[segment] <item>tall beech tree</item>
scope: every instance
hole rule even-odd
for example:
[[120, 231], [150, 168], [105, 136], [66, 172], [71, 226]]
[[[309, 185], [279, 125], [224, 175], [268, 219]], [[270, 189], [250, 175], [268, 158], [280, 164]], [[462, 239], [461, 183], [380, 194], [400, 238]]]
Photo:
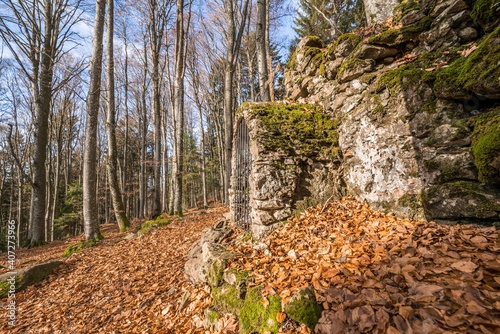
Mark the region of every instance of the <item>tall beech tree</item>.
[[87, 241], [100, 239], [101, 237], [98, 220], [97, 191], [97, 138], [98, 118], [100, 102], [102, 66], [103, 54], [103, 42], [105, 15], [106, 0], [96, 0], [96, 8], [94, 24], [94, 32], [92, 44], [92, 56], [90, 66], [90, 85], [87, 97], [87, 108], [85, 134], [85, 144], [83, 162], [83, 208], [84, 230], [85, 238]]
[[224, 200], [227, 204], [229, 200], [229, 193], [231, 174], [232, 144], [233, 138], [234, 106], [234, 91], [233, 84], [239, 52], [248, 12], [250, 1], [244, 0], [238, 5], [238, 1], [228, 0], [223, 0], [224, 11], [227, 26], [225, 30], [225, 34], [226, 52], [224, 60], [224, 122], [225, 126], [224, 133], [225, 160], [224, 169]]
[[115, 99], [115, 86], [114, 63], [114, 0], [107, 0], [108, 7], [107, 12], [107, 32], [106, 36], [107, 46], [107, 97], [107, 111], [106, 130], [108, 146], [107, 169], [112, 202], [115, 216], [119, 227], [120, 232], [126, 231], [130, 225], [130, 223], [126, 215], [119, 183], [119, 175], [116, 136], [116, 122]]
[[34, 246], [41, 244], [44, 240], [47, 202], [46, 167], [49, 121], [49, 115], [51, 111], [51, 102], [54, 89], [53, 85], [54, 67], [71, 48], [67, 45], [74, 35], [73, 26], [80, 21], [79, 1], [59, 0], [26, 1], [21, 0], [0, 0], [2, 11], [0, 15], [0, 35], [2, 40], [9, 49], [21, 70], [31, 83], [31, 89], [34, 111], [33, 128], [34, 150], [31, 163], [33, 173], [29, 179], [32, 188], [29, 230], [29, 245]]

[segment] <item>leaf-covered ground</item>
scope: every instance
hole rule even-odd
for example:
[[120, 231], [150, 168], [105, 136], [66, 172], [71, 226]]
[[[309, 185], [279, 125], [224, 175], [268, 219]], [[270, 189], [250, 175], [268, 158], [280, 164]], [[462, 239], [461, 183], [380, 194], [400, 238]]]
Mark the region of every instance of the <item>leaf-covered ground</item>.
[[[344, 199], [305, 212], [300, 219], [294, 218], [260, 242], [242, 242], [243, 238], [234, 238], [232, 249], [238, 256], [231, 262], [232, 267], [254, 271], [255, 284], [265, 284], [264, 294], [275, 293], [282, 297], [284, 303], [301, 288], [313, 285], [318, 300], [326, 310], [315, 330], [320, 333], [500, 333], [500, 241], [499, 230], [495, 227], [479, 227], [470, 225], [448, 226], [402, 219], [376, 211], [351, 199]], [[296, 328], [288, 332], [296, 332]]]
[[[326, 310], [315, 331], [321, 333], [500, 333], [500, 238], [498, 228], [467, 225], [447, 226], [401, 219], [375, 211], [351, 199], [344, 199], [305, 211], [300, 218], [294, 218], [261, 241], [248, 240], [242, 231], [237, 231], [228, 246], [236, 255], [229, 266], [250, 270], [256, 284], [264, 284], [263, 294], [279, 294], [285, 302], [301, 288], [312, 285], [319, 301]], [[211, 301], [209, 288], [186, 283], [183, 270], [188, 250], [204, 228], [212, 227], [227, 209], [218, 208], [187, 213], [185, 218], [141, 237], [128, 240], [111, 225], [104, 225], [105, 240], [98, 245], [64, 259], [64, 264], [44, 281], [17, 294], [18, 322], [14, 331], [1, 320], [0, 332], [33, 333], [210, 333], [202, 327], [203, 310], [210, 306]], [[28, 266], [49, 259], [59, 259], [66, 246], [79, 240], [65, 241], [31, 250], [19, 250], [17, 267]], [[289, 333], [308, 332], [308, 328], [292, 323], [281, 311], [276, 316], [284, 325], [282, 331]], [[220, 319], [219, 327], [226, 333], [238, 332], [235, 317], [227, 315]], [[5, 299], [0, 302], [5, 311]]]
[[[16, 294], [17, 304], [17, 323], [14, 329], [7, 325], [5, 299], [1, 301], [1, 310], [0, 332], [19, 333], [186, 333], [196, 332], [192, 319], [193, 315], [199, 314], [210, 300], [209, 292], [202, 287], [196, 287], [186, 282], [183, 273], [185, 257], [190, 247], [200, 236], [202, 230], [214, 225], [227, 209], [223, 208], [216, 208], [188, 213], [184, 219], [153, 231], [141, 237], [128, 240], [124, 238], [127, 234], [118, 233], [116, 227], [111, 225], [103, 225], [103, 232], [105, 239], [98, 245], [64, 259], [63, 265], [41, 283]], [[17, 252], [18, 268], [31, 265], [49, 259], [60, 259], [65, 247], [80, 240], [74, 239], [67, 242], [60, 242], [31, 250], [21, 250]], [[7, 266], [3, 258], [0, 265]]]

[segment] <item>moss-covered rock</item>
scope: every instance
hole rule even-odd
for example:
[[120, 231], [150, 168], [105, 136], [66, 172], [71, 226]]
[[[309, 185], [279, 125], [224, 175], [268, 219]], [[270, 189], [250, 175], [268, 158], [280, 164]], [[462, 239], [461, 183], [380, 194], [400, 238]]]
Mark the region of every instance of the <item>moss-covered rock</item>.
[[321, 112], [319, 107], [305, 104], [261, 103], [257, 104], [244, 104], [241, 108], [249, 108], [251, 117], [259, 119], [267, 131], [263, 131], [259, 140], [267, 150], [284, 153], [288, 155], [299, 155], [310, 157], [321, 155], [333, 157], [331, 156], [338, 151], [334, 150], [338, 145], [337, 122]]
[[500, 184], [500, 108], [499, 108], [482, 115], [477, 119], [474, 127], [472, 148], [479, 174], [479, 180], [485, 183]]
[[365, 73], [371, 71], [375, 65], [375, 61], [371, 59], [347, 58], [341, 65], [338, 71], [337, 76], [338, 79], [341, 83], [350, 81], [360, 77]]
[[433, 20], [427, 16], [419, 20], [416, 24], [400, 29], [391, 29], [384, 31], [377, 35], [369, 38], [369, 43], [375, 44], [379, 44], [391, 46], [395, 46], [411, 41], [417, 40], [420, 33], [429, 29]]
[[434, 219], [453, 220], [461, 220], [466, 219], [470, 220], [489, 219], [493, 219], [497, 218], [500, 211], [500, 206], [497, 202], [497, 197], [483, 185], [477, 182], [471, 181], [456, 181], [428, 187], [422, 195], [422, 199], [426, 215]]
[[212, 305], [216, 310], [228, 312], [239, 316], [244, 303], [244, 298], [245, 297], [241, 298], [241, 294], [237, 286], [232, 285], [228, 284], [224, 284], [221, 286], [212, 288], [212, 295], [213, 301]]
[[103, 237], [100, 233], [99, 236], [95, 239], [97, 240], [90, 240], [79, 242], [75, 244], [68, 246], [63, 253], [63, 257], [67, 257], [74, 253], [80, 252], [86, 248], [96, 246], [98, 241], [103, 239]]
[[141, 224], [140, 230], [138, 231], [138, 235], [144, 235], [148, 233], [157, 228], [169, 225], [171, 222], [171, 218], [166, 214], [161, 214], [154, 220], [148, 220]]
[[208, 268], [206, 272], [206, 278], [208, 285], [212, 287], [216, 287], [220, 285], [222, 283], [222, 279], [224, 271], [226, 267], [226, 260], [222, 258], [215, 258], [211, 264]]
[[285, 312], [289, 318], [300, 323], [304, 324], [312, 330], [314, 330], [314, 328], [318, 322], [321, 316], [323, 309], [317, 302], [315, 296], [314, 291], [312, 287], [308, 287], [299, 291], [296, 295], [293, 296], [290, 300], [285, 306]]
[[479, 47], [467, 57], [461, 57], [456, 60], [447, 67], [440, 70], [436, 73], [435, 91], [441, 96], [447, 98], [455, 98], [462, 99], [464, 95], [474, 93], [478, 95], [493, 98], [500, 98], [500, 59], [500, 27], [497, 27], [494, 31], [485, 37], [478, 46]]
[[266, 331], [272, 333], [276, 333], [279, 331], [280, 325], [276, 317], [281, 310], [281, 298], [275, 295], [273, 296], [262, 297], [261, 290], [262, 292], [262, 286], [257, 286], [248, 291], [239, 316], [239, 321], [240, 333], [244, 334], [257, 333], [262, 333]]
[[417, 10], [421, 8], [421, 4], [419, 1], [411, 0], [403, 0], [399, 5], [394, 8], [393, 13], [396, 19], [396, 21], [399, 21], [402, 17], [411, 12], [415, 10]]
[[50, 274], [58, 267], [63, 263], [60, 260], [36, 265], [35, 266], [17, 271], [15, 278], [15, 283], [13, 287], [12, 283], [10, 279], [12, 275], [9, 273], [4, 274], [0, 276], [0, 298], [5, 298], [14, 287], [15, 292], [19, 292], [29, 286], [36, 284], [42, 280]]
[[496, 0], [476, 0], [472, 9], [471, 16], [476, 24], [480, 25], [484, 30], [488, 32], [493, 30], [500, 22], [500, 3]]
[[333, 54], [337, 57], [347, 57], [361, 42], [361, 38], [359, 35], [352, 33], [347, 33], [343, 34], [336, 39], [327, 50], [327, 58], [331, 58]]

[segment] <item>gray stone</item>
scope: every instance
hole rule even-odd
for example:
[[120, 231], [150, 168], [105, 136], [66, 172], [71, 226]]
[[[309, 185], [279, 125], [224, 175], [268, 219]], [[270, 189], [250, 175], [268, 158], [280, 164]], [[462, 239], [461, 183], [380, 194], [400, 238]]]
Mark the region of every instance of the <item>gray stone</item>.
[[13, 275], [15, 278], [15, 292], [18, 292], [22, 290], [31, 285], [33, 285], [41, 281], [50, 274], [63, 263], [60, 261], [53, 261], [41, 264], [40, 264], [27, 268], [21, 269], [15, 272], [10, 272], [0, 275], [0, 299], [8, 296], [10, 288], [9, 280]]
[[472, 21], [469, 10], [464, 10], [460, 12], [451, 16], [451, 18], [450, 18], [454, 28], [464, 28], [470, 25], [471, 25]]
[[352, 43], [351, 39], [347, 38], [341, 42], [335, 47], [334, 54], [337, 58], [344, 58], [350, 55], [350, 54], [354, 49], [357, 46]]
[[371, 59], [366, 59], [364, 60], [360, 59], [349, 66], [345, 66], [343, 71], [340, 73], [340, 77], [338, 79], [340, 83], [343, 83], [358, 78], [365, 73], [371, 71], [375, 65], [375, 61]]
[[467, 27], [458, 31], [458, 35], [464, 43], [472, 40], [474, 40], [478, 37], [478, 33], [477, 30], [471, 27]]
[[419, 21], [425, 17], [425, 13], [423, 11], [419, 10], [414, 10], [408, 13], [400, 19], [399, 23], [404, 26], [412, 25], [413, 24]]
[[205, 282], [211, 285], [217, 285], [218, 281], [222, 276], [222, 271], [224, 270], [226, 260], [233, 256], [232, 252], [227, 251], [225, 247], [218, 243], [222, 241], [233, 232], [225, 228], [225, 221], [213, 228], [204, 230], [200, 240], [193, 244], [187, 256], [188, 258], [184, 268], [184, 272], [186, 280], [195, 283]]
[[441, 48], [448, 47], [455, 45], [459, 42], [459, 38], [456, 33], [453, 29], [453, 22], [449, 19], [440, 21], [438, 24], [432, 26], [432, 28], [428, 31], [421, 33], [419, 38], [423, 43], [426, 51], [428, 52], [435, 51]]
[[370, 0], [363, 0], [364, 7], [368, 25], [372, 25], [383, 22], [392, 15], [394, 8], [399, 4], [399, 0], [388, 0], [384, 1]]
[[393, 57], [388, 57], [383, 59], [383, 63], [386, 65], [388, 65], [392, 64], [395, 60], [395, 58]]
[[363, 59], [370, 59], [377, 60], [382, 59], [387, 57], [391, 57], [396, 55], [398, 51], [394, 48], [388, 48], [380, 46], [373, 45], [367, 44], [363, 44], [353, 55], [353, 57]]
[[444, 13], [446, 14], [444, 15], [450, 15], [456, 13], [465, 9], [469, 8], [469, 7], [465, 1], [459, 0], [446, 0], [448, 1], [438, 2], [430, 14], [431, 17], [437, 17]]

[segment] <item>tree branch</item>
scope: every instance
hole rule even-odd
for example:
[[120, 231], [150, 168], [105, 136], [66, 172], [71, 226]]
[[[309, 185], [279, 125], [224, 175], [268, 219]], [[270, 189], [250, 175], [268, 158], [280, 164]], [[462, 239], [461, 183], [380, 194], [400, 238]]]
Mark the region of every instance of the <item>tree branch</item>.
[[8, 124], [9, 128], [8, 135], [8, 144], [12, 155], [15, 161], [18, 168], [22, 174], [28, 181], [33, 187], [34, 183], [31, 177], [25, 173], [24, 169], [14, 149], [12, 142], [12, 130], [13, 126], [12, 124]]

